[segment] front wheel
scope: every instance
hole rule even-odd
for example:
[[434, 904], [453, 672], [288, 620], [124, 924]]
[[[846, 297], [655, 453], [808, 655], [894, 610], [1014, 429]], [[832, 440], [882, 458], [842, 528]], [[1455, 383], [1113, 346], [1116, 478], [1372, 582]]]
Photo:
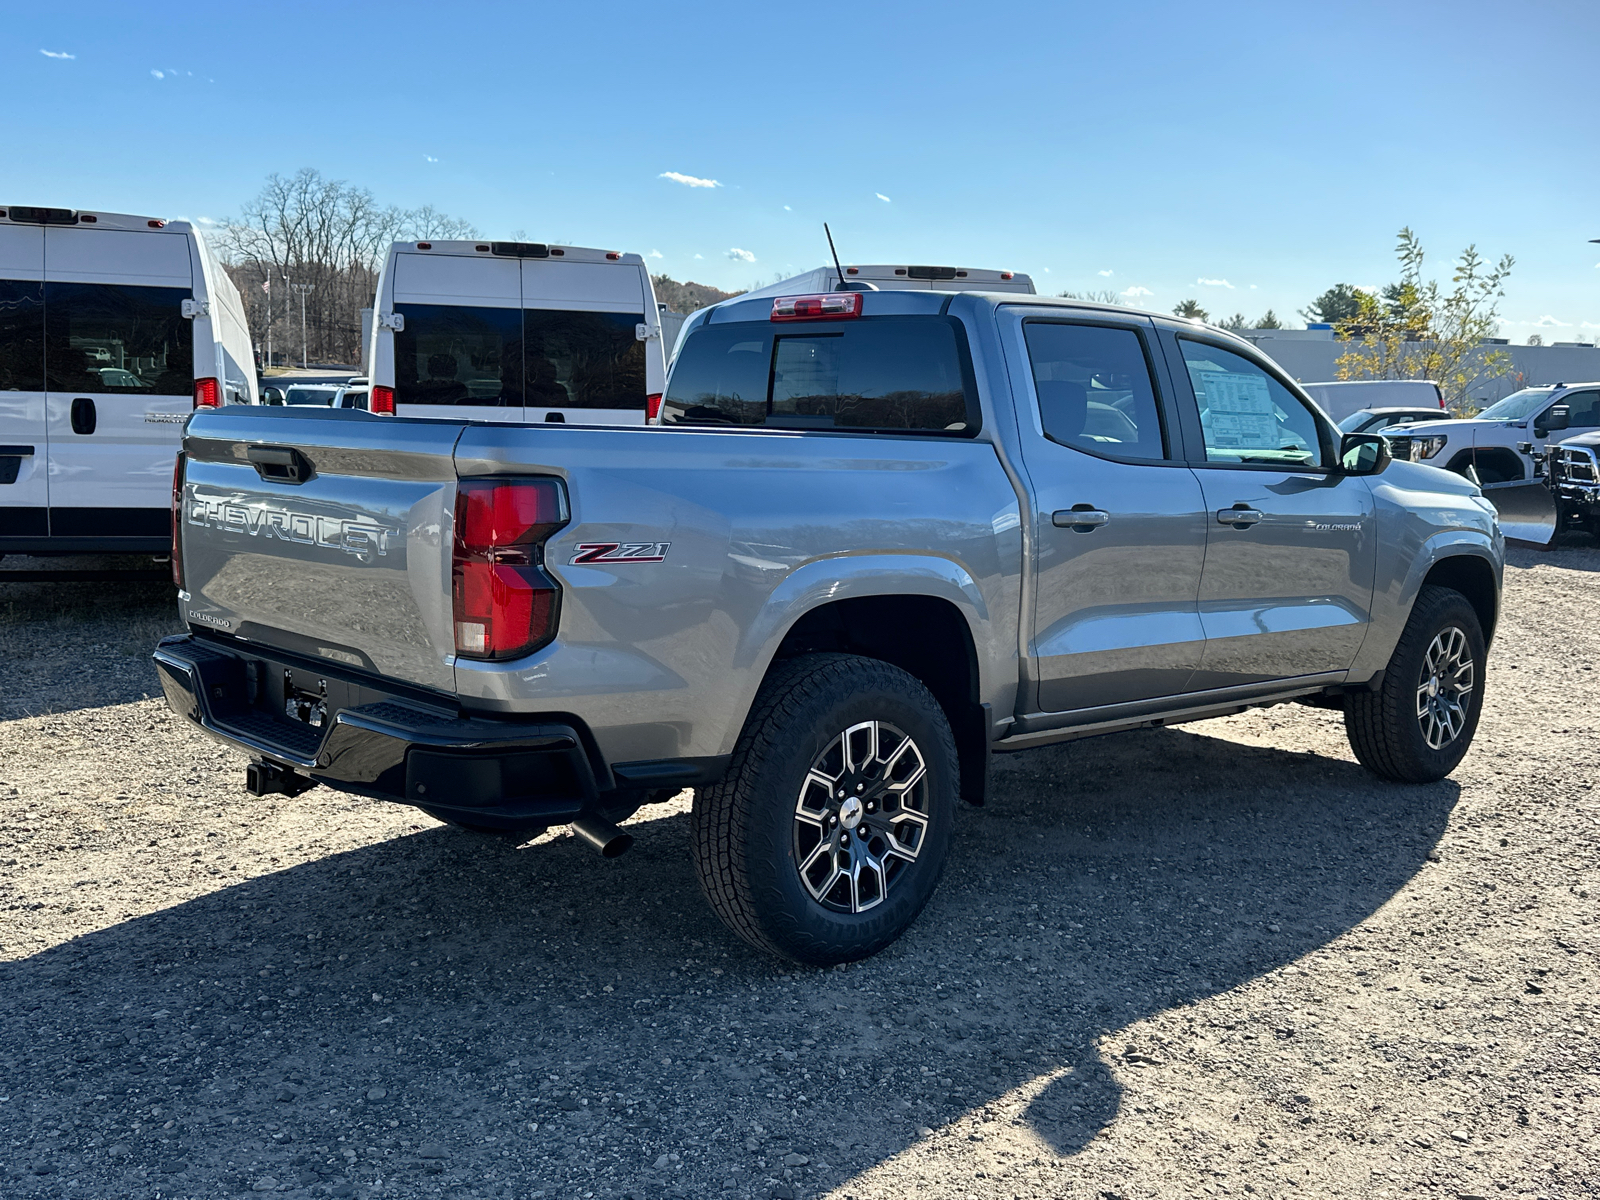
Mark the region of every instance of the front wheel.
[[692, 819], [692, 836], [698, 879], [714, 910], [730, 929], [757, 947], [801, 963], [827, 965], [866, 958], [892, 943], [914, 921], [932, 894], [944, 866], [955, 809], [957, 762], [953, 737], [941, 707], [921, 683], [903, 670], [878, 660], [840, 654], [815, 654], [782, 663], [764, 683], [733, 755], [729, 773], [717, 784], [696, 790]]
[[1460, 763], [1471, 743], [1480, 716], [1486, 646], [1477, 614], [1465, 597], [1452, 589], [1430, 585], [1422, 588], [1378, 690], [1348, 695], [1345, 712], [1348, 738], [1359, 762], [1377, 775], [1397, 782], [1422, 783], [1442, 779]]

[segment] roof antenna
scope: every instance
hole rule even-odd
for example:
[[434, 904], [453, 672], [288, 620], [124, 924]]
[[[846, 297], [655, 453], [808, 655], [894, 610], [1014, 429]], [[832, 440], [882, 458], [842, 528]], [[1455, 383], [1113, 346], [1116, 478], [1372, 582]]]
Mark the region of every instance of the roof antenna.
[[845, 290], [846, 285], [835, 246], [827, 223], [825, 221], [824, 228], [835, 265], [840, 289]]

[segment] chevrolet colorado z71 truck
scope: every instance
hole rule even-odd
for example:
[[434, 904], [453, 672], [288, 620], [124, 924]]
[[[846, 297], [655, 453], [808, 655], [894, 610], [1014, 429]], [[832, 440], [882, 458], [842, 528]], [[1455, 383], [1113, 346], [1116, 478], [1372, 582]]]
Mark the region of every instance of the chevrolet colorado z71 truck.
[[1344, 434], [1248, 342], [1192, 323], [1034, 296], [847, 291], [725, 302], [690, 319], [654, 426], [526, 426], [313, 409], [235, 407], [193, 415], [173, 486], [179, 601], [189, 633], [164, 640], [154, 654], [170, 705], [210, 734], [250, 756], [250, 790], [294, 793], [315, 783], [411, 805], [468, 828], [525, 832], [565, 822], [608, 853], [627, 845], [615, 823], [648, 802], [695, 788], [690, 830], [700, 882], [720, 918], [754, 945], [809, 964], [861, 959], [895, 940], [929, 899], [947, 855], [957, 799], [983, 802], [990, 755], [1108, 732], [1189, 721], [1295, 699], [1342, 708], [1357, 757], [1388, 780], [1438, 780], [1463, 758], [1479, 718], [1486, 648], [1497, 618], [1504, 546], [1492, 508], [1463, 477], [1388, 457], [1382, 437]]

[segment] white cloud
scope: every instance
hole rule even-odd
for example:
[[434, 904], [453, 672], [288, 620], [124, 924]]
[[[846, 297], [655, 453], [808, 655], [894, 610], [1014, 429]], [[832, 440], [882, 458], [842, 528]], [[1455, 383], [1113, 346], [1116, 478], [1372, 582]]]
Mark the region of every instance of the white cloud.
[[875, 193], [876, 198], [886, 203], [891, 203], [890, 198], [881, 193]]
[[48, 58], [64, 60], [73, 60], [76, 56], [71, 53], [41, 49], [39, 53]]
[[746, 250], [734, 247], [727, 250], [727, 256], [729, 259], [748, 263], [752, 263], [756, 261], [756, 257], [753, 253]]
[[1051, 269], [1047, 267], [1042, 268], [1043, 273], [1051, 273]]
[[150, 73], [155, 78], [159, 80], [163, 79], [165, 77], [164, 72], [158, 69], [152, 69]]
[[783, 210], [787, 212], [792, 211], [791, 205], [783, 205]]
[[1257, 290], [1258, 286], [1253, 284], [1248, 286], [1250, 290]]
[[1154, 295], [1154, 292], [1144, 287], [1135, 285], [1124, 290], [1120, 295], [1130, 298], [1135, 298]]
[[702, 254], [697, 253], [692, 257], [697, 260], [704, 258]]
[[1109, 278], [1114, 275], [1114, 271], [1110, 269], [1106, 269], [1096, 272], [1101, 277]]
[[664, 257], [660, 251], [656, 249], [651, 249], [648, 254], [647, 257], [660, 259]]
[[1375, 285], [1356, 285], [1354, 290], [1369, 295], [1378, 295], [1380, 288]]
[[1537, 327], [1546, 328], [1564, 328], [1569, 327], [1570, 323], [1559, 320], [1553, 316], [1546, 314], [1531, 322], [1526, 323]]
[[1234, 290], [1234, 285], [1226, 279], [1214, 279], [1201, 277], [1196, 280], [1197, 285], [1216, 287], [1222, 287], [1229, 290]]
[[436, 163], [440, 160], [438, 158], [430, 155], [425, 154], [424, 157], [427, 162], [432, 163]]
[[691, 188], [715, 188], [723, 186], [718, 180], [697, 177], [673, 171], [661, 173], [658, 177], [668, 179]]

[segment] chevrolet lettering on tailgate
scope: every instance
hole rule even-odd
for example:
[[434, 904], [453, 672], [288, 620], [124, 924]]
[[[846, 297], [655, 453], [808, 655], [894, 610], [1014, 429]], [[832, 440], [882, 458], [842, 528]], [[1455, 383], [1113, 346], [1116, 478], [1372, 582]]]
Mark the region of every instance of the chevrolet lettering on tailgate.
[[296, 512], [259, 502], [245, 503], [218, 499], [194, 497], [186, 504], [186, 524], [341, 551], [363, 562], [387, 555], [390, 537], [396, 532], [374, 522]]

